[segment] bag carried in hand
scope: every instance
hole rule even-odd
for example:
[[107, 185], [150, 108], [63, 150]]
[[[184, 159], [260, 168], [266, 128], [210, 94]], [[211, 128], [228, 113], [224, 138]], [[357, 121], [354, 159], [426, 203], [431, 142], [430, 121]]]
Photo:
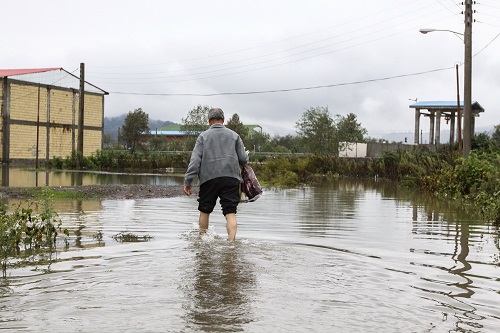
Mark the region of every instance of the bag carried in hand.
[[[248, 164], [244, 166], [243, 165], [241, 173], [243, 181], [241, 185], [242, 201], [247, 201], [252, 202], [256, 200], [260, 197], [263, 192], [262, 188], [259, 183], [257, 178], [252, 168]], [[244, 198], [243, 193], [246, 197], [248, 198]]]

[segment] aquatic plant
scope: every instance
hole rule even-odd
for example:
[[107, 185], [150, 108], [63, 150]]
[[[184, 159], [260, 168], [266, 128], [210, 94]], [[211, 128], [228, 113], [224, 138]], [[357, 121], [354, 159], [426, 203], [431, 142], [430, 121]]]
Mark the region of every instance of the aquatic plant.
[[93, 236], [91, 237], [99, 243], [101, 243], [103, 240], [103, 236], [104, 238], [103, 232], [99, 230], [100, 231], [98, 231], [92, 235]]
[[[34, 201], [22, 202], [15, 206], [12, 212], [8, 212], [6, 205], [0, 206], [0, 259], [4, 278], [11, 259], [18, 257], [23, 253], [30, 256], [35, 261], [35, 256], [39, 253], [46, 252], [50, 254], [55, 250], [58, 235], [61, 233], [68, 236], [70, 231], [61, 227], [62, 223], [57, 214], [46, 199], [40, 202]], [[34, 212], [39, 211], [37, 215]]]
[[111, 236], [115, 241], [122, 242], [145, 242], [154, 239], [154, 237], [149, 235], [139, 235], [127, 232], [121, 232], [117, 234], [112, 236]]

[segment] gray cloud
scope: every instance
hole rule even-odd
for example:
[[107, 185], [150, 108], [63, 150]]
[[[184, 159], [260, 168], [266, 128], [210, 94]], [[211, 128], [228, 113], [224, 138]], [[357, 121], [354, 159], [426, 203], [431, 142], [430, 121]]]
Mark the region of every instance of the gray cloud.
[[[292, 89], [366, 81], [451, 67], [463, 59], [463, 43], [452, 34], [442, 32], [422, 35], [417, 30], [426, 27], [463, 31], [462, 8], [453, 1], [418, 0], [352, 1], [342, 3], [324, 0], [300, 1], [138, 1], [121, 0], [73, 2], [57, 0], [46, 3], [29, 0], [20, 2], [9, 2], [3, 5], [4, 25], [13, 28], [0, 36], [1, 49], [0, 60], [3, 68], [16, 68], [61, 66], [69, 71], [78, 70], [80, 62], [85, 62], [88, 81], [111, 93], [106, 99], [105, 116], [116, 116], [141, 107], [151, 118], [179, 122], [197, 104], [222, 107], [227, 114], [238, 113], [242, 122], [261, 124], [266, 132], [277, 134], [293, 133], [295, 123], [309, 107], [328, 106], [332, 115], [354, 112], [369, 134], [413, 131], [413, 112], [408, 107], [410, 99], [427, 100], [456, 100], [455, 73], [453, 69], [420, 75], [324, 88], [260, 94], [210, 96], [149, 96], [144, 94], [212, 94]], [[477, 127], [500, 124], [498, 91], [500, 87], [497, 56], [500, 52], [500, 38], [491, 42], [499, 32], [500, 6], [493, 0], [485, 0], [475, 6], [478, 11], [473, 40], [475, 52], [488, 45], [473, 61], [473, 99], [479, 101], [486, 111], [476, 122]]]

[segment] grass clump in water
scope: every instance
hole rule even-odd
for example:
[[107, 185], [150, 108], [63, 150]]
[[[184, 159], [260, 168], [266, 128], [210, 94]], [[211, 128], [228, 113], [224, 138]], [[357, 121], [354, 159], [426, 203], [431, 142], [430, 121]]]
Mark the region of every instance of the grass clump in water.
[[31, 201], [17, 205], [12, 212], [8, 212], [6, 206], [0, 207], [0, 260], [3, 276], [6, 277], [7, 268], [11, 263], [11, 259], [20, 260], [27, 257], [31, 263], [38, 264], [46, 261], [45, 255], [48, 255], [48, 262], [52, 261], [52, 255], [55, 251], [58, 237], [61, 234], [65, 235], [65, 242], [69, 234], [69, 230], [61, 228], [62, 223], [57, 214], [49, 203], [46, 196], [42, 202]]
[[145, 242], [154, 239], [154, 237], [149, 235], [139, 235], [131, 233], [125, 232], [121, 232], [117, 234], [112, 236], [111, 236], [115, 241], [122, 242]]
[[52, 200], [62, 200], [66, 199], [77, 200], [83, 200], [89, 197], [87, 195], [76, 191], [68, 190], [57, 190], [50, 188], [43, 188], [41, 189], [37, 188], [32, 190], [34, 198], [37, 199], [48, 198]]

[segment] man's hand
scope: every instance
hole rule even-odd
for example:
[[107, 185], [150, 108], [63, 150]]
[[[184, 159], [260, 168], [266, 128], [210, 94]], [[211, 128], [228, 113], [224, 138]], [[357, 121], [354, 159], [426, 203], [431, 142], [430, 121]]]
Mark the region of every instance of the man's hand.
[[188, 196], [190, 196], [192, 193], [192, 187], [190, 186], [184, 186], [184, 193]]

